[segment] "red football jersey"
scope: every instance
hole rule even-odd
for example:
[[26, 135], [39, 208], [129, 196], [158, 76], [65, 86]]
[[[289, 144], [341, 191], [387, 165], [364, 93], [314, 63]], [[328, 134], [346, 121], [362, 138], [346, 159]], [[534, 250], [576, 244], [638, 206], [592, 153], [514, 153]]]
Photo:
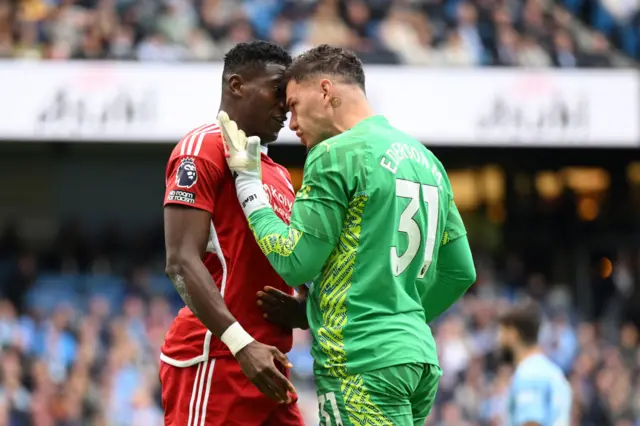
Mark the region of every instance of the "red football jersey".
[[[292, 348], [292, 332], [266, 321], [261, 310], [256, 304], [256, 293], [267, 285], [293, 295], [293, 288], [289, 287], [274, 270], [256, 242], [237, 199], [234, 180], [226, 163], [222, 138], [217, 123], [200, 127], [189, 133], [173, 150], [166, 169], [166, 189], [164, 205], [179, 204], [207, 211], [212, 214], [209, 243], [203, 261], [210, 272], [230, 311], [241, 325], [259, 342], [275, 346], [285, 353]], [[188, 307], [184, 307], [179, 313], [166, 335], [161, 351], [161, 359], [168, 364], [180, 367], [189, 366], [210, 358], [231, 355], [227, 347], [200, 322]], [[294, 199], [294, 192], [288, 170], [274, 162], [263, 151], [262, 158], [262, 176], [264, 188], [277, 215], [288, 224]]]

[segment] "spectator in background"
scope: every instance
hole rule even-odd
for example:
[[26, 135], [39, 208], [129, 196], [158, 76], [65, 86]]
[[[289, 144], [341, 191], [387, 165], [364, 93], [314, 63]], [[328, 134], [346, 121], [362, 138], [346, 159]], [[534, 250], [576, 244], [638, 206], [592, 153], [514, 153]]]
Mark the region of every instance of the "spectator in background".
[[524, 35], [520, 40], [518, 47], [518, 58], [517, 65], [522, 67], [533, 68], [546, 68], [552, 65], [551, 59], [541, 46], [536, 41], [534, 37], [529, 35]]
[[12, 346], [21, 347], [24, 342], [22, 340], [22, 335], [16, 310], [13, 304], [7, 300], [0, 300], [0, 347], [8, 347]]
[[278, 18], [274, 23], [270, 31], [270, 40], [283, 47], [288, 50], [292, 48], [294, 40], [293, 26], [290, 20], [285, 18]]
[[380, 37], [384, 46], [398, 55], [402, 61], [412, 65], [433, 65], [439, 62], [439, 57], [436, 51], [432, 46], [431, 30], [425, 16], [418, 11], [414, 11], [404, 7], [393, 7], [386, 18], [381, 24], [379, 30]]
[[249, 22], [244, 18], [233, 23], [229, 28], [229, 33], [219, 40], [219, 52], [220, 58], [223, 58], [225, 53], [238, 43], [249, 42], [255, 38], [255, 33]]
[[589, 53], [586, 53], [583, 58], [581, 65], [585, 67], [598, 68], [606, 68], [611, 66], [611, 60], [608, 54], [610, 50], [609, 42], [602, 33], [595, 33], [591, 36]]
[[154, 33], [144, 39], [137, 48], [137, 57], [142, 61], [155, 61], [172, 62], [181, 60], [185, 56], [183, 49], [175, 45], [170, 44], [164, 35], [160, 33]]
[[117, 60], [130, 60], [135, 58], [135, 53], [134, 49], [135, 37], [133, 29], [128, 26], [119, 25], [114, 31], [111, 44], [109, 46], [109, 50], [107, 55], [110, 59]]
[[444, 404], [442, 408], [442, 418], [440, 422], [438, 422], [438, 426], [470, 426], [470, 424], [464, 419], [459, 407], [459, 406], [453, 403], [449, 402]]
[[577, 341], [575, 333], [568, 320], [566, 314], [559, 313], [555, 315], [550, 323], [543, 324], [540, 334], [540, 344], [543, 348], [550, 359], [562, 369], [565, 374], [569, 373], [573, 365], [577, 350]]
[[522, 31], [530, 35], [540, 42], [548, 45], [549, 39], [548, 41], [549, 32], [545, 23], [543, 8], [541, 0], [527, 0], [522, 13]]
[[453, 31], [448, 34], [447, 39], [441, 49], [441, 64], [445, 66], [457, 66], [470, 67], [476, 64], [476, 56], [473, 51], [469, 49], [469, 46], [464, 43], [458, 31]]
[[518, 46], [519, 42], [517, 33], [511, 26], [503, 25], [498, 31], [498, 35], [496, 49], [496, 53], [497, 65], [506, 66], [517, 66], [519, 61], [519, 55]]
[[2, 382], [0, 385], [0, 406], [4, 408], [8, 419], [4, 424], [10, 425], [17, 424], [28, 424], [30, 415], [31, 395], [22, 383], [22, 371], [21, 360], [19, 351], [12, 349], [3, 350], [0, 365], [0, 373], [2, 377]]
[[205, 29], [214, 41], [218, 41], [224, 38], [228, 30], [229, 23], [245, 18], [242, 9], [241, 2], [234, 0], [203, 0], [200, 7], [200, 17]]
[[23, 59], [44, 59], [44, 51], [38, 40], [37, 26], [33, 23], [24, 22], [20, 25], [19, 36], [14, 55], [15, 57]]
[[470, 54], [474, 65], [482, 65], [485, 55], [485, 51], [479, 29], [478, 24], [478, 14], [477, 10], [473, 4], [465, 1], [458, 4], [456, 19], [457, 17], [457, 29], [453, 30], [458, 36], [463, 46]]
[[354, 34], [359, 40], [357, 44], [362, 48], [370, 42], [370, 36], [374, 33], [373, 29], [377, 24], [371, 20], [371, 16], [369, 8], [364, 0], [347, 0], [346, 2], [342, 2], [339, 4], [344, 5], [344, 19], [346, 23], [354, 32]]
[[296, 55], [314, 46], [324, 43], [346, 48], [353, 48], [356, 43], [356, 35], [339, 16], [338, 3], [336, 0], [327, 0], [317, 3], [315, 12], [307, 24], [306, 37], [302, 43], [294, 46], [292, 54]]
[[197, 23], [197, 17], [192, 2], [185, 0], [166, 0], [162, 11], [158, 17], [156, 23], [156, 27], [167, 39], [171, 44], [185, 45], [189, 35], [195, 27]]
[[60, 305], [53, 314], [50, 320], [36, 337], [34, 352], [37, 356], [47, 359], [47, 365], [50, 376], [55, 383], [63, 383], [67, 378], [68, 370], [77, 357], [77, 342], [75, 338], [69, 331], [70, 323], [73, 312], [71, 307]]
[[578, 58], [575, 50], [574, 43], [569, 33], [563, 30], [557, 30], [554, 36], [554, 49], [552, 58], [555, 66], [561, 68], [576, 68], [578, 65]]

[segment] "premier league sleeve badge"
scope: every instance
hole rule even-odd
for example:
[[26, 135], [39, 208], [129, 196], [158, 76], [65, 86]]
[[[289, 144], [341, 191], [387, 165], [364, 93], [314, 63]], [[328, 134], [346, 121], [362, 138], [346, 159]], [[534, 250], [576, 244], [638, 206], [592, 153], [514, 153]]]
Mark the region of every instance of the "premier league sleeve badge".
[[193, 187], [196, 183], [198, 178], [196, 165], [193, 158], [183, 158], [181, 163], [177, 170], [176, 175], [176, 185], [181, 188], [189, 188]]

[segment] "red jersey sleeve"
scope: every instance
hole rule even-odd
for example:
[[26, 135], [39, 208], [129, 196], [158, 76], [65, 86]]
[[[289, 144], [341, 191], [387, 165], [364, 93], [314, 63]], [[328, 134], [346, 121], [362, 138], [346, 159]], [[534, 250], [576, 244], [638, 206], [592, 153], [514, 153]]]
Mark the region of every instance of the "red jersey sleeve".
[[207, 138], [203, 138], [207, 143], [203, 145], [203, 149], [198, 151], [180, 148], [182, 144], [187, 144], [190, 138], [188, 135], [175, 149], [166, 167], [166, 187], [164, 205], [177, 204], [192, 207], [214, 213], [216, 194], [224, 176], [224, 172], [221, 169], [220, 160], [224, 163], [221, 150], [216, 147], [218, 141], [209, 139], [217, 139], [208, 133]]

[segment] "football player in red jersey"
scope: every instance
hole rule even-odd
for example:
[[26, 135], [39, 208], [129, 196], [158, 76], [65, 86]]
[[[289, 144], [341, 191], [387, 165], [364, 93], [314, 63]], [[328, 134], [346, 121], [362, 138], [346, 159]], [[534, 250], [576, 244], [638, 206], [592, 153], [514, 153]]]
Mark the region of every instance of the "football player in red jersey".
[[[290, 364], [285, 354], [292, 348], [292, 330], [267, 321], [256, 305], [256, 294], [266, 284], [292, 296], [292, 291], [274, 271], [256, 243], [237, 201], [234, 179], [227, 166], [219, 125], [212, 123], [192, 130], [174, 149], [167, 165], [164, 222], [167, 263], [166, 271], [186, 305], [179, 313], [165, 337], [161, 355], [160, 375], [166, 426], [246, 426], [263, 425], [298, 426], [304, 424], [296, 404], [295, 390], [287, 378]], [[220, 107], [250, 135], [259, 136], [262, 142], [274, 142], [286, 119], [286, 110], [281, 82], [285, 69], [291, 62], [291, 56], [279, 46], [263, 41], [238, 44], [225, 55]], [[269, 159], [264, 145], [261, 158], [263, 184], [275, 212], [285, 221], [289, 220], [295, 194], [287, 170]]]

